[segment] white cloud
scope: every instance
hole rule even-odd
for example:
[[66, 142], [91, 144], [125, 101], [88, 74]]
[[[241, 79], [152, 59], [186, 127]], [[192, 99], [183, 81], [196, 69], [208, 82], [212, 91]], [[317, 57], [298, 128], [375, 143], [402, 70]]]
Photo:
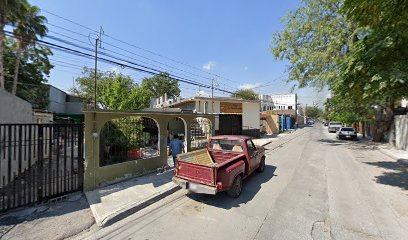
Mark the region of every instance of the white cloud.
[[216, 62], [214, 61], [210, 61], [206, 64], [202, 66], [204, 67], [201, 67], [205, 70], [211, 70], [216, 66]]
[[253, 84], [247, 83], [249, 84], [244, 84], [239, 86], [238, 88], [241, 89], [249, 89], [256, 88], [262, 86], [262, 83], [257, 83]]
[[245, 71], [247, 71], [249, 69], [248, 66], [246, 66], [242, 69]]

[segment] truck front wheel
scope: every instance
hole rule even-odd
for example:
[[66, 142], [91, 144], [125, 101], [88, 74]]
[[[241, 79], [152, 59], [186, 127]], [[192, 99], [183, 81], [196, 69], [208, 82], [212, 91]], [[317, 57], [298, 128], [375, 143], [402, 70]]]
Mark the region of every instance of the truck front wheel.
[[235, 198], [239, 197], [242, 191], [242, 178], [239, 174], [238, 176], [236, 176], [233, 182], [231, 187], [227, 192], [227, 194], [231, 197]]
[[257, 172], [263, 172], [265, 168], [265, 157], [262, 157], [259, 167], [257, 168]]

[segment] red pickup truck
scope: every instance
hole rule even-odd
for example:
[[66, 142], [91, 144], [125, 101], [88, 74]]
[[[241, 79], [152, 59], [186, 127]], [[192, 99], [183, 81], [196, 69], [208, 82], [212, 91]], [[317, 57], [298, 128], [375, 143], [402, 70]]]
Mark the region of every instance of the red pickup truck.
[[255, 146], [250, 137], [244, 136], [216, 136], [211, 138], [206, 149], [194, 151], [177, 155], [178, 159], [175, 170], [175, 174], [172, 181], [184, 188], [196, 193], [213, 194], [220, 192], [227, 191], [228, 196], [235, 197], [240, 196], [242, 189], [242, 180], [247, 177], [255, 171], [263, 172], [265, 168], [265, 149], [261, 146]]

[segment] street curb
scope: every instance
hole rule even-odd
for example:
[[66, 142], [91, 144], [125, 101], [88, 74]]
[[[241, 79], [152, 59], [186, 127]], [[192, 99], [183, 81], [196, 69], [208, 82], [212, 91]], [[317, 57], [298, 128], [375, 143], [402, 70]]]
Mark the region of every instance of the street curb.
[[401, 160], [406, 163], [408, 163], [408, 159], [405, 158], [393, 153], [387, 149], [377, 146], [376, 148], [382, 153], [387, 156], [395, 160]]
[[125, 218], [139, 211], [160, 200], [176, 192], [181, 189], [179, 186], [175, 185], [163, 191], [151, 196], [151, 197], [140, 202], [130, 205], [125, 208], [121, 209], [117, 212], [113, 213], [109, 216], [104, 218], [99, 224], [97, 223], [99, 227], [105, 227], [124, 219]]

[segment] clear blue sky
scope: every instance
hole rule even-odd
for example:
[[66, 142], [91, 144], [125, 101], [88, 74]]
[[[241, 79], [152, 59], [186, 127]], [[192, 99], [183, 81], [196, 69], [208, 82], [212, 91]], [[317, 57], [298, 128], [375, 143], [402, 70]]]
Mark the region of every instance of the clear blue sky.
[[[274, 60], [268, 49], [272, 34], [282, 28], [281, 18], [290, 10], [296, 8], [300, 1], [296, 0], [279, 1], [275, 0], [250, 1], [232, 0], [227, 1], [147, 0], [101, 1], [61, 0], [33, 0], [29, 2], [45, 10], [41, 13], [48, 18], [48, 22], [56, 26], [49, 25], [49, 35], [56, 36], [87, 47], [94, 48], [90, 43], [95, 35], [89, 30], [52, 15], [55, 14], [96, 30], [101, 26], [106, 34], [142, 48], [192, 66], [193, 68], [130, 46], [106, 37], [102, 36], [102, 47], [133, 57], [135, 61], [139, 60], [180, 75], [188, 75], [189, 79], [209, 83], [208, 79], [201, 78], [194, 75], [210, 77], [204, 71], [209, 71], [226, 78], [219, 78], [220, 87], [233, 90], [246, 85], [267, 85], [254, 90], [261, 94], [287, 93], [292, 85], [281, 80], [285, 75], [287, 63]], [[73, 79], [79, 75], [81, 66], [93, 67], [93, 61], [55, 51], [55, 55], [51, 58], [56, 66], [49, 77], [49, 83], [67, 91], [73, 84]], [[327, 93], [317, 93], [311, 89], [297, 91], [302, 103], [311, 103], [322, 99]], [[131, 70], [100, 63], [100, 70], [117, 70], [133, 76], [137, 83], [145, 75]], [[192, 95], [198, 90], [196, 86], [181, 84], [182, 96], [187, 97]], [[106, 44], [111, 44], [129, 51], [128, 53], [114, 48]], [[85, 36], [66, 31], [62, 27], [77, 32]], [[83, 42], [64, 37], [60, 34], [69, 36]], [[183, 73], [173, 68], [183, 69]], [[216, 95], [223, 95], [217, 91]], [[203, 89], [209, 93], [209, 89]]]

